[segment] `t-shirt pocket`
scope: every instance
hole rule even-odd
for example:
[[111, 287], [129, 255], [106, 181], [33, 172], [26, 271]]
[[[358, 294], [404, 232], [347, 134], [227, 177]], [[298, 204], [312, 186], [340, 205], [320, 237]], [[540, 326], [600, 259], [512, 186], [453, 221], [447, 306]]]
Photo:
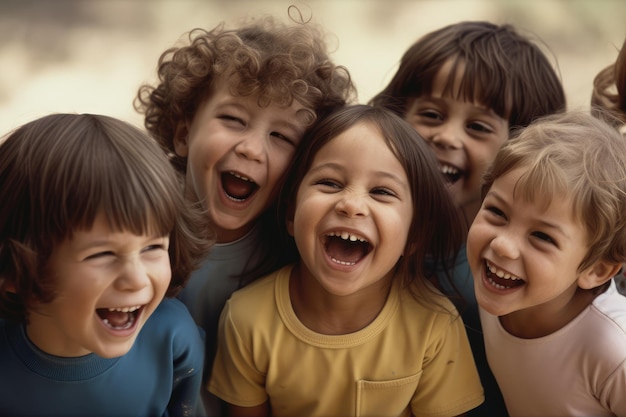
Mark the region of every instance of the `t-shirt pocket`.
[[413, 396], [416, 391], [422, 372], [403, 378], [384, 381], [373, 381], [361, 380], [357, 382], [357, 405], [356, 416], [361, 417], [404, 416], [410, 416], [410, 403]]

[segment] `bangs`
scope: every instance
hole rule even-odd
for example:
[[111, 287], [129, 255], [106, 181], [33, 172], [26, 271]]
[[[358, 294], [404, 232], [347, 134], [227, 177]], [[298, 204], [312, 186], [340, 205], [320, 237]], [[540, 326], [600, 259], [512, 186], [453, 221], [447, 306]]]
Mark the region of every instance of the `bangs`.
[[[116, 231], [128, 231], [138, 235], [149, 234], [165, 236], [174, 228], [178, 211], [184, 203], [180, 184], [164, 153], [138, 130], [129, 133], [128, 128], [121, 129], [117, 123], [108, 124], [105, 120], [97, 120], [73, 142], [69, 138], [59, 149], [55, 159], [62, 158], [61, 163], [54, 167], [50, 166], [44, 173], [47, 179], [43, 189], [41, 201], [51, 205], [50, 235], [62, 239], [78, 229], [90, 229], [98, 213], [103, 213], [112, 229]], [[62, 152], [65, 146], [76, 148], [71, 152]], [[62, 153], [75, 155], [73, 158], [59, 157]]]
[[[566, 198], [569, 194], [569, 185], [564, 171], [553, 164], [544, 160], [540, 160], [534, 165], [529, 167], [527, 171], [521, 175], [514, 187], [513, 194], [520, 197], [525, 201], [534, 203], [544, 210], [548, 208], [554, 199], [561, 199]], [[525, 165], [520, 165], [516, 168], [523, 168]]]
[[508, 120], [511, 109], [510, 97], [511, 95], [506, 80], [509, 75], [500, 70], [499, 66], [486, 66], [482, 61], [475, 59], [468, 59], [460, 54], [450, 59], [452, 63], [451, 69], [448, 74], [447, 80], [444, 87], [443, 94], [448, 96], [456, 100], [479, 103], [484, 106], [491, 109], [499, 116]]

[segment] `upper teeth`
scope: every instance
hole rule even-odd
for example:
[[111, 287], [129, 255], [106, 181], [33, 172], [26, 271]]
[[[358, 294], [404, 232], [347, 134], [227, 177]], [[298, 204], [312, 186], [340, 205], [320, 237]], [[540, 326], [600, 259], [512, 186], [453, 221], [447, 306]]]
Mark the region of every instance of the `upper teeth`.
[[499, 269], [493, 265], [487, 262], [487, 266], [490, 272], [494, 274], [500, 278], [514, 280], [521, 280], [521, 278], [517, 277]]
[[231, 175], [237, 178], [245, 181], [249, 181], [251, 182], [253, 181], [249, 178], [236, 173], [231, 171], [232, 172], [229, 172]]
[[132, 306], [130, 307], [111, 308], [107, 309], [112, 312], [114, 311], [121, 312], [133, 312], [139, 309], [142, 306]]
[[344, 240], [357, 241], [357, 240], [361, 242], [367, 242], [365, 239], [359, 236], [355, 235], [349, 233], [344, 231], [344, 232], [339, 233], [335, 232], [331, 232], [328, 236], [335, 236], [339, 237]]
[[460, 171], [458, 169], [452, 166], [448, 165], [441, 165], [441, 172], [445, 174], [456, 174]]

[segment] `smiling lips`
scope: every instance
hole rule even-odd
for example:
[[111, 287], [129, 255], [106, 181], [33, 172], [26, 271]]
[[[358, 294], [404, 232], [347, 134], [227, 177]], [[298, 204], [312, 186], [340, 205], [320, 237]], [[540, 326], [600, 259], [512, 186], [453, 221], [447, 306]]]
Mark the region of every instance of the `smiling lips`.
[[494, 265], [487, 261], [485, 261], [485, 271], [486, 277], [489, 283], [498, 289], [504, 290], [520, 286], [525, 284], [524, 280], [505, 271], [499, 269]]
[[242, 202], [251, 197], [259, 188], [259, 187], [254, 181], [249, 178], [231, 171], [229, 172], [225, 172], [221, 174], [222, 187], [229, 199], [236, 202]]
[[440, 170], [449, 184], [453, 184], [459, 180], [463, 176], [463, 171], [458, 168], [448, 164], [440, 163]]
[[344, 231], [340, 232], [332, 232], [326, 235], [325, 248], [326, 252], [332, 261], [338, 264], [346, 266], [351, 266], [356, 264], [368, 254], [372, 249], [371, 244], [363, 237]]
[[139, 314], [143, 310], [143, 306], [130, 306], [132, 307], [110, 308], [100, 308], [96, 310], [97, 315], [101, 318], [102, 322], [108, 327], [114, 330], [125, 330], [130, 328], [134, 325]]

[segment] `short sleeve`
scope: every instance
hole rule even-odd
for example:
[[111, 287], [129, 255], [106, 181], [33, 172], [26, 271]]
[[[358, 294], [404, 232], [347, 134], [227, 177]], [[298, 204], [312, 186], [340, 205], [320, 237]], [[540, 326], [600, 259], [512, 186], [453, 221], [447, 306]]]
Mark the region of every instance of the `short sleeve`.
[[244, 340], [231, 316], [231, 302], [227, 301], [220, 317], [218, 336], [218, 347], [208, 388], [210, 392], [227, 402], [238, 406], [249, 407], [264, 403], [268, 398], [265, 388], [266, 373], [258, 369], [252, 354], [247, 347], [252, 346], [250, 341]]
[[432, 340], [426, 352], [422, 376], [417, 390], [411, 402], [411, 406], [414, 416], [448, 416], [462, 414], [480, 405], [484, 400], [484, 393], [469, 344], [462, 319], [459, 317], [447, 318], [442, 317], [432, 329]]

